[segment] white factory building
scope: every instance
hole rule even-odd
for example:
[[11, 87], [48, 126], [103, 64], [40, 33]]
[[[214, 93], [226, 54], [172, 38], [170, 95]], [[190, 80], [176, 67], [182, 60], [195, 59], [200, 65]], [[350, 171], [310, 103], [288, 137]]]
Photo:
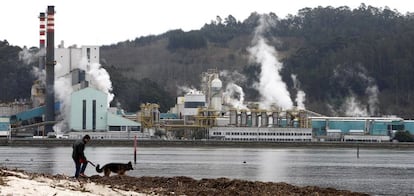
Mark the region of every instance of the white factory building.
[[98, 90], [97, 85], [93, 83], [93, 79], [89, 73], [93, 64], [99, 64], [99, 46], [83, 46], [79, 48], [72, 46], [64, 49], [63, 42], [55, 51], [55, 58], [58, 66], [55, 69], [56, 79], [65, 78], [72, 86], [72, 92], [70, 96], [70, 106], [65, 109], [69, 110], [69, 123], [70, 137], [75, 138], [81, 137], [86, 133], [90, 134], [92, 138], [106, 138], [110, 139], [119, 138], [126, 138], [134, 136], [143, 137], [140, 131], [141, 124], [123, 117], [116, 112], [109, 112], [118, 110], [110, 109], [108, 102], [108, 94], [102, 91]]

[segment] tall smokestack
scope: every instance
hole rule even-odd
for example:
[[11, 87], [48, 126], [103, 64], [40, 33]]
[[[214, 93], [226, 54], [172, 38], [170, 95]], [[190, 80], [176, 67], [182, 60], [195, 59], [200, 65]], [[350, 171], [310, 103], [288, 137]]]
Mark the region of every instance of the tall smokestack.
[[43, 12], [41, 12], [39, 16], [40, 22], [40, 32], [39, 40], [40, 38], [39, 47], [40, 51], [39, 62], [39, 70], [41, 71], [45, 69], [45, 54], [44, 50], [45, 46], [46, 26], [46, 23], [45, 18], [46, 20], [45, 13]]
[[[54, 53], [54, 15], [55, 11], [54, 10], [54, 6], [48, 6], [47, 13], [47, 34], [46, 39], [47, 37], [46, 64], [46, 106], [45, 121], [48, 122], [55, 121], [55, 111], [54, 107], [55, 103], [54, 90], [54, 68], [55, 64]], [[53, 124], [49, 124], [45, 126], [45, 130], [46, 134], [53, 131]]]

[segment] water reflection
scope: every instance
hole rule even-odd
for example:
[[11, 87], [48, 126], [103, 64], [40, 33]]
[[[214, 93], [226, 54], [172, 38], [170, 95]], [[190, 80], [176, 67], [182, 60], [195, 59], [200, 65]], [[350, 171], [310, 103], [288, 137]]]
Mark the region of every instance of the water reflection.
[[[360, 149], [360, 159], [357, 159], [355, 149], [308, 149], [302, 148], [272, 149], [220, 148], [138, 148], [137, 164], [134, 164], [134, 170], [127, 173], [132, 176], [189, 176], [197, 179], [206, 178], [216, 178], [223, 177], [240, 179], [278, 182], [282, 181], [298, 185], [313, 185], [325, 187], [331, 187], [375, 194], [384, 194], [401, 195], [414, 194], [414, 164], [413, 150], [369, 149]], [[5, 166], [9, 168], [17, 168], [32, 172], [73, 175], [74, 171], [74, 164], [71, 157], [72, 149], [68, 147], [45, 148], [31, 147], [0, 147], [0, 166]], [[101, 165], [111, 162], [124, 162], [133, 161], [133, 147], [87, 147], [85, 153], [89, 160]], [[91, 176], [96, 174], [95, 169], [90, 165], [85, 172]]]

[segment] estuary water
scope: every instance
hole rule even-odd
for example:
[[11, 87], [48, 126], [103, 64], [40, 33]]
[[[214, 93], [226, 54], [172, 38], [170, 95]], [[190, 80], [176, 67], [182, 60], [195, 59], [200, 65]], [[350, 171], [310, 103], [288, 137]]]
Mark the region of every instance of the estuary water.
[[[166, 177], [179, 176], [188, 176], [196, 179], [225, 177], [232, 179], [241, 179], [257, 181], [285, 182], [296, 185], [303, 186], [311, 185], [369, 193], [375, 195], [414, 195], [414, 150], [382, 149], [360, 149], [358, 159], [356, 149], [346, 148], [218, 148], [214, 147], [204, 148], [191, 147], [185, 148], [166, 148], [162, 147], [152, 148], [137, 148], [137, 163], [134, 165], [134, 147], [91, 147], [87, 146], [85, 152], [88, 159], [94, 163], [102, 165], [111, 162], [132, 162], [134, 169], [126, 174], [133, 176], [162, 176]], [[0, 166], [20, 169], [31, 172], [54, 174], [63, 174], [73, 176], [74, 170], [74, 164], [71, 158], [72, 149], [68, 147], [50, 147], [46, 148], [34, 147], [17, 147], [1, 146], [0, 151]], [[85, 173], [89, 175], [97, 175], [95, 170], [90, 164]]]

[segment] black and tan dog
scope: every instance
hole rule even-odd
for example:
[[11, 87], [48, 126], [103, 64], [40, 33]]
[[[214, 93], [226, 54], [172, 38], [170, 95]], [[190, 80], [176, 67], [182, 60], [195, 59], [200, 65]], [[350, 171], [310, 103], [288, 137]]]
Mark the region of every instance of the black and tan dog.
[[133, 170], [133, 168], [131, 162], [126, 163], [128, 164], [120, 163], [109, 163], [105, 165], [101, 168], [99, 168], [99, 163], [96, 167], [96, 171], [99, 173], [104, 172], [104, 175], [108, 177], [108, 175], [109, 177], [111, 172], [116, 173], [119, 175], [124, 175], [126, 171]]

